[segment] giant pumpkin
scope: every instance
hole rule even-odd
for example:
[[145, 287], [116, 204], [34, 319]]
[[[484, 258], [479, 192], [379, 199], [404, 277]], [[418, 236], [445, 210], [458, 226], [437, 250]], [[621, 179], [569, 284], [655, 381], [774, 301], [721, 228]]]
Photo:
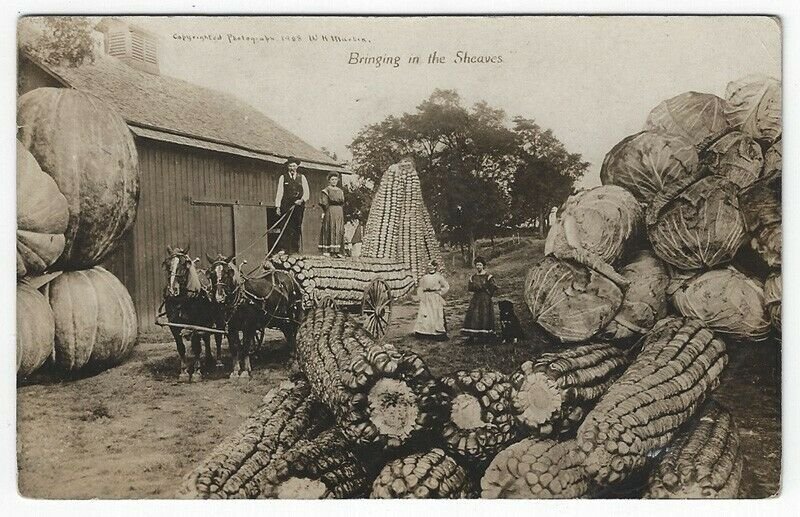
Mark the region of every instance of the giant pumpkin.
[[17, 287], [16, 303], [17, 333], [17, 373], [19, 377], [26, 377], [43, 365], [52, 352], [54, 341], [54, 316], [46, 298], [39, 291], [21, 282]]
[[102, 267], [96, 267], [89, 270], [66, 272], [49, 283], [48, 294], [55, 319], [55, 364], [61, 371], [72, 372], [86, 367], [94, 370], [113, 366], [123, 361], [133, 349], [137, 339], [137, 318], [130, 295], [118, 279]]
[[63, 251], [65, 243], [64, 233], [67, 228], [69, 214], [66, 200], [59, 190], [53, 179], [42, 171], [35, 159], [18, 140], [17, 143], [17, 277], [41, 273], [57, 259]]
[[56, 263], [56, 267], [67, 270], [82, 269], [96, 265], [117, 245], [125, 232], [133, 225], [139, 193], [138, 160], [133, 138], [123, 118], [98, 98], [75, 90], [59, 88], [38, 88], [18, 98], [18, 138], [32, 154], [44, 172], [52, 177], [67, 200], [69, 208], [69, 223], [65, 233], [66, 241], [63, 253]]

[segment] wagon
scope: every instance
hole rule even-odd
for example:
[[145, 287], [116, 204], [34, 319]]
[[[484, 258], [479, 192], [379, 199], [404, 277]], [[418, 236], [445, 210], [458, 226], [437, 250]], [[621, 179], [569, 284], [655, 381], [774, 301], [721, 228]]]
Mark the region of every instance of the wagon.
[[277, 254], [269, 258], [268, 263], [277, 269], [290, 272], [302, 288], [304, 306], [308, 307], [324, 299], [328, 298], [350, 312], [361, 314], [363, 327], [379, 341], [385, 334], [391, 321], [392, 305], [393, 301], [406, 295], [414, 288], [415, 282], [411, 271], [406, 264], [390, 259], [364, 258], [337, 258], [322, 256], [312, 256]]

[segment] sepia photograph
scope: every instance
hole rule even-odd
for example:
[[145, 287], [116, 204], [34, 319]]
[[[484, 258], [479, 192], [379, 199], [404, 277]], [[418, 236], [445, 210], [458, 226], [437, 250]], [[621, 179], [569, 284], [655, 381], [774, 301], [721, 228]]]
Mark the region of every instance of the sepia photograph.
[[770, 15], [708, 16], [119, 16], [22, 16], [16, 20], [16, 465], [18, 494], [34, 499], [763, 499], [780, 495], [782, 474], [782, 21]]

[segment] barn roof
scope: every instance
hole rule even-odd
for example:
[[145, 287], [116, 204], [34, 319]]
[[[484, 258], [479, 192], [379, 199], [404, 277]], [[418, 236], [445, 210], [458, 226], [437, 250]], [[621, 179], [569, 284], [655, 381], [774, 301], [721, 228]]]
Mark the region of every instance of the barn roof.
[[126, 119], [134, 133], [142, 137], [283, 163], [285, 158], [293, 156], [301, 159], [304, 167], [326, 170], [342, 170], [340, 164], [287, 130], [253, 107], [232, 95], [163, 75], [155, 75], [136, 69], [113, 57], [102, 55], [96, 58], [94, 63], [73, 67], [49, 66], [27, 57], [68, 86], [94, 95], [109, 103]]

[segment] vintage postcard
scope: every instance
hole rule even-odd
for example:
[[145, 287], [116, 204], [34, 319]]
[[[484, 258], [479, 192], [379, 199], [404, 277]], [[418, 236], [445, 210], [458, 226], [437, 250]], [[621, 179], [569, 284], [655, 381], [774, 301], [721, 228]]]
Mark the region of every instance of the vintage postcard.
[[17, 465], [19, 494], [36, 499], [421, 498], [767, 498], [779, 494], [781, 477], [782, 27], [778, 17], [754, 16], [131, 17], [122, 15], [21, 17], [17, 24]]

